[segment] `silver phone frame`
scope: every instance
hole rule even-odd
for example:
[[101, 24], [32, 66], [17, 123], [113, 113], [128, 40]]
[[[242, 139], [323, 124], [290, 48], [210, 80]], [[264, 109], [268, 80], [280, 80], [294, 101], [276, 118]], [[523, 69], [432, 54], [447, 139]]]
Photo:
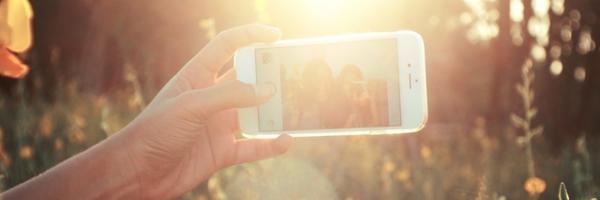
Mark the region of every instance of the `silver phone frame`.
[[397, 32], [386, 32], [351, 34], [347, 35], [318, 37], [301, 39], [285, 40], [270, 44], [262, 44], [245, 47], [237, 50], [234, 57], [234, 65], [237, 75], [237, 79], [243, 82], [251, 84], [256, 84], [255, 50], [259, 48], [267, 48], [334, 43], [367, 40], [395, 38], [397, 42], [400, 92], [401, 126], [396, 126], [376, 127], [333, 129], [312, 129], [287, 131], [283, 130], [277, 131], [260, 131], [258, 119], [258, 107], [253, 107], [243, 108], [238, 110], [238, 122], [243, 136], [249, 138], [274, 138], [283, 133], [298, 137], [330, 136], [353, 135], [370, 135], [393, 134], [409, 133], [416, 132], [424, 128], [428, 117], [425, 56], [424, 43], [422, 38], [418, 33], [411, 31], [399, 31]]

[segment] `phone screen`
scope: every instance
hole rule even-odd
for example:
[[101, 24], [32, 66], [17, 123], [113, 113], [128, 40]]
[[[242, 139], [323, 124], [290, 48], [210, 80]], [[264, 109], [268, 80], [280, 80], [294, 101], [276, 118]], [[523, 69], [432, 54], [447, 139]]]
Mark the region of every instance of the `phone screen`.
[[318, 129], [337, 129], [366, 127], [401, 126], [399, 69], [397, 43], [396, 39], [375, 39], [368, 40], [297, 46], [266, 48], [256, 49], [256, 77], [257, 83], [270, 83], [276, 86], [277, 91], [272, 99], [258, 107], [259, 131], [276, 131]]

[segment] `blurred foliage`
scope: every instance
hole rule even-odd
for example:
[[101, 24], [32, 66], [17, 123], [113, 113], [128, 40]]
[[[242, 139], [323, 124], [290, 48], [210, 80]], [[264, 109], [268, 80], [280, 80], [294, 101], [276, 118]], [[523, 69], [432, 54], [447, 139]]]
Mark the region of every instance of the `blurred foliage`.
[[22, 56], [32, 71], [22, 80], [0, 79], [0, 166], [2, 187], [8, 189], [38, 174], [116, 132], [136, 116], [169, 78], [216, 33], [229, 27], [258, 21], [281, 27], [286, 38], [373, 31], [416, 30], [425, 37], [427, 55], [430, 115], [427, 127], [419, 133], [406, 135], [311, 138], [298, 139], [289, 153], [279, 158], [236, 166], [223, 170], [181, 199], [525, 199], [560, 199], [589, 199], [600, 196], [598, 173], [600, 166], [600, 54], [596, 44], [600, 39], [600, 2], [587, 0], [451, 0], [402, 1], [382, 0], [305, 0], [208, 1], [198, 0], [167, 1], [163, 0], [138, 0], [122, 1], [32, 0], [34, 41], [32, 49]]

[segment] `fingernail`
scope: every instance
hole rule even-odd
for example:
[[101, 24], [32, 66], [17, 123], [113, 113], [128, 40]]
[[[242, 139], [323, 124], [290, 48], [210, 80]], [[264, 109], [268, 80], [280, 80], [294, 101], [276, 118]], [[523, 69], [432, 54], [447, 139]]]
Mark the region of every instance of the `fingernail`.
[[271, 32], [281, 34], [281, 29], [276, 27], [266, 25], [265, 27], [271, 31]]
[[258, 97], [268, 97], [274, 94], [276, 90], [275, 86], [271, 83], [263, 83], [255, 85], [255, 92]]
[[282, 34], [282, 33], [281, 29], [277, 28], [278, 27], [266, 26], [267, 30], [272, 33], [272, 40], [277, 40], [281, 38]]

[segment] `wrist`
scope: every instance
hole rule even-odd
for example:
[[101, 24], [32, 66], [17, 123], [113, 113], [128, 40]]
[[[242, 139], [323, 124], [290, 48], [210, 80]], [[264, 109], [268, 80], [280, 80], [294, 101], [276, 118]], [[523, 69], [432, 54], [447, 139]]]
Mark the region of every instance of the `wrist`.
[[144, 144], [143, 134], [145, 129], [134, 122], [109, 138], [112, 145], [107, 145], [108, 149], [119, 149], [119, 155], [114, 156], [121, 167], [117, 170], [126, 183], [132, 188], [136, 188], [136, 190], [131, 190], [132, 194], [135, 199], [144, 199], [168, 196], [160, 190], [155, 188], [156, 182], [152, 182], [157, 179], [147, 178], [151, 175], [156, 175], [157, 170], [152, 168], [152, 164], [143, 159], [148, 149]]
[[109, 159], [103, 164], [111, 168], [110, 173], [107, 178], [111, 180], [112, 183], [108, 189], [109, 196], [116, 197], [119, 199], [125, 198], [132, 199], [138, 199], [143, 197], [143, 193], [141, 177], [139, 167], [135, 161], [134, 148], [132, 142], [135, 141], [133, 133], [125, 128], [103, 141], [106, 143], [100, 151], [102, 154], [106, 154]]
[[[129, 152], [129, 148], [126, 143], [129, 141], [125, 134], [120, 132], [113, 135], [79, 155], [68, 161], [76, 164], [67, 168], [79, 170], [81, 174], [72, 174], [75, 178], [80, 180], [80, 184], [82, 185], [81, 192], [87, 194], [82, 196], [94, 199], [136, 199], [141, 197], [141, 188], [137, 178], [137, 172], [133, 167]], [[90, 183], [84, 184], [81, 177], [85, 177]], [[79, 186], [72, 186], [76, 188]]]
[[98, 144], [93, 146], [87, 150], [70, 158], [41, 174], [13, 188], [2, 194], [2, 198], [11, 199], [115, 199], [139, 199], [141, 190], [140, 185], [136, 179], [136, 171], [131, 169], [127, 147], [123, 144], [125, 140], [118, 134], [104, 140]]

